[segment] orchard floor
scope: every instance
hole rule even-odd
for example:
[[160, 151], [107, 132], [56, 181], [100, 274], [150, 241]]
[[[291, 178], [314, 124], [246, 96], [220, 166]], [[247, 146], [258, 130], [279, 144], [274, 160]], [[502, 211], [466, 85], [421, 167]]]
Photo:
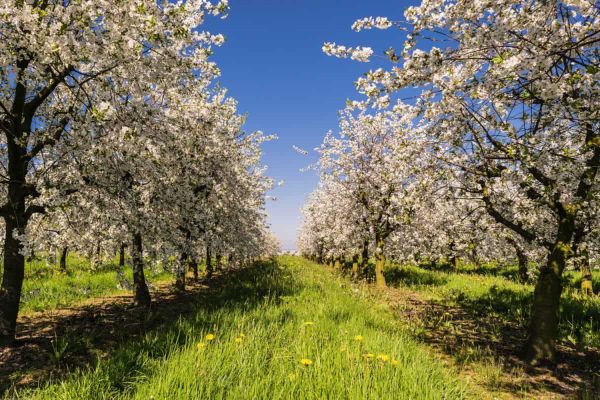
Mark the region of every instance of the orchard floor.
[[544, 399], [564, 398], [591, 399], [600, 399], [600, 349], [588, 348], [582, 349], [570, 344], [562, 342], [557, 345], [556, 365], [549, 367], [532, 367], [523, 362], [519, 356], [526, 338], [526, 331], [518, 324], [495, 315], [484, 315], [471, 309], [433, 300], [416, 291], [405, 288], [388, 288], [384, 290], [362, 285], [361, 289], [380, 301], [390, 305], [403, 325], [412, 332], [412, 336], [429, 345], [439, 353], [444, 355], [446, 360], [459, 371], [460, 376], [464, 377], [497, 399], [525, 398]]
[[[274, 262], [264, 262], [189, 285], [185, 293], [173, 292], [169, 284], [157, 284], [150, 313], [133, 307], [129, 296], [120, 295], [97, 298], [69, 308], [26, 315], [21, 318], [18, 345], [12, 349], [0, 350], [0, 387], [5, 398], [42, 399], [272, 399], [338, 399], [581, 398], [594, 398], [594, 373], [600, 370], [599, 354], [561, 347], [561, 362], [556, 370], [530, 369], [519, 363], [515, 355], [524, 332], [507, 324], [501, 326], [466, 309], [443, 304], [407, 287], [379, 290], [363, 283], [355, 283], [326, 268], [296, 257], [280, 257]], [[216, 339], [207, 341], [206, 334], [213, 334]]]

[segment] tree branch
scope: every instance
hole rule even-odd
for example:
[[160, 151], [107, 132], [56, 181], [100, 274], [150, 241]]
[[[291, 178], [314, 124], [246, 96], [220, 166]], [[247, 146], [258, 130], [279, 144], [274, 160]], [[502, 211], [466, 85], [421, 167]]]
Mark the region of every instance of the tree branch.
[[30, 160], [36, 156], [39, 152], [43, 150], [46, 146], [53, 145], [59, 140], [66, 128], [70, 120], [70, 117], [63, 117], [60, 121], [58, 126], [56, 130], [52, 135], [41, 141], [35, 144], [26, 156], [27, 160]]
[[[490, 196], [486, 193], [485, 186], [482, 192], [482, 199], [485, 205], [486, 210], [491, 217], [497, 222], [503, 225], [512, 230], [516, 233], [523, 237], [526, 241], [531, 242], [538, 240], [538, 237], [532, 232], [528, 230], [520, 223], [511, 221], [499, 212], [493, 205]], [[552, 244], [544, 240], [540, 243], [549, 248]], [[483, 186], [485, 184], [479, 183]]]
[[31, 205], [29, 206], [28, 206], [25, 212], [25, 219], [28, 220], [30, 219], [32, 215], [37, 213], [44, 214], [46, 213], [46, 208], [40, 205]]
[[52, 82], [47, 86], [40, 90], [34, 98], [25, 104], [24, 110], [26, 117], [26, 119], [31, 120], [33, 116], [41, 104], [53, 93], [57, 86], [65, 80], [65, 78], [75, 69], [71, 66], [68, 66], [56, 76]]

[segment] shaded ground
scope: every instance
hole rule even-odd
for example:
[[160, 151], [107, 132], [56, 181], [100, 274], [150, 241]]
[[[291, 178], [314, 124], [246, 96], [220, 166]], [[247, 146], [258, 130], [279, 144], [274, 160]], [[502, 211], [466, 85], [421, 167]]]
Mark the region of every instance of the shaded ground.
[[193, 282], [189, 279], [186, 292], [176, 292], [170, 283], [158, 284], [152, 292], [152, 306], [150, 312], [133, 306], [131, 295], [116, 295], [92, 299], [76, 306], [52, 311], [28, 314], [19, 318], [16, 345], [11, 348], [0, 349], [0, 397], [11, 389], [38, 385], [51, 378], [61, 378], [78, 367], [88, 367], [94, 365], [97, 359], [106, 357], [124, 343], [142, 335], [152, 329], [170, 326], [181, 317], [189, 314], [206, 299], [214, 299], [216, 294], [225, 282], [237, 279], [242, 270], [227, 272], [226, 276], [217, 274], [210, 281]]
[[479, 384], [503, 397], [564, 398], [600, 399], [600, 351], [590, 348], [578, 349], [562, 344], [558, 346], [557, 363], [553, 368], [534, 368], [527, 365], [519, 359], [519, 352], [525, 340], [526, 332], [519, 325], [492, 315], [483, 315], [467, 305], [453, 306], [430, 300], [425, 300], [417, 293], [405, 288], [389, 288], [383, 294], [384, 299], [422, 340], [441, 351], [463, 370], [464, 375], [472, 377]]

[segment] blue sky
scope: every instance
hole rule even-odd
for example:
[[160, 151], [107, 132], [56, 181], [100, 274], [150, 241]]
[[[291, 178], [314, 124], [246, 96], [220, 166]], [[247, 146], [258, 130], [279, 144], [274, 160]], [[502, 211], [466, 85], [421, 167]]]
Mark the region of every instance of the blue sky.
[[[248, 113], [245, 129], [249, 131], [260, 130], [268, 134], [277, 134], [279, 139], [264, 146], [264, 163], [269, 166], [268, 175], [278, 180], [285, 179], [285, 184], [272, 192], [277, 201], [269, 201], [268, 208], [270, 226], [281, 242], [283, 249], [294, 249], [297, 230], [301, 219], [300, 208], [319, 180], [313, 171], [303, 172], [299, 171], [315, 160], [316, 156], [312, 150], [320, 144], [326, 132], [337, 128], [337, 111], [344, 107], [346, 99], [360, 98], [354, 88], [354, 81], [363, 73], [377, 65], [337, 59], [325, 55], [320, 51], [324, 42], [331, 41], [346, 45], [369, 45], [380, 55], [389, 46], [402, 47], [403, 35], [397, 31], [373, 31], [353, 32], [350, 28], [354, 20], [367, 16], [387, 16], [391, 19], [400, 19], [404, 9], [416, 2], [396, 0], [230, 0], [231, 12], [225, 20], [209, 19], [204, 27], [214, 33], [224, 33], [227, 42], [212, 56], [222, 70], [221, 84], [229, 90], [229, 94], [238, 100], [240, 113]], [[312, 154], [304, 157], [292, 150], [293, 144], [308, 150]]]

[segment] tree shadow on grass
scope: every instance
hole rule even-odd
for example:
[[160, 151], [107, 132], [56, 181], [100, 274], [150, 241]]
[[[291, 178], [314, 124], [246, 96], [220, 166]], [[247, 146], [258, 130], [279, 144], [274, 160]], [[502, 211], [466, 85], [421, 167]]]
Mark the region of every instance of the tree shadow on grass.
[[[501, 277], [515, 282], [519, 282], [518, 266], [514, 265], [505, 265], [492, 262], [490, 263], [483, 263], [477, 264], [460, 262], [457, 269], [453, 265], [446, 261], [447, 262], [439, 262], [435, 263], [431, 262], [421, 262], [418, 267], [425, 270], [439, 272], [465, 274], [469, 275], [492, 276]], [[530, 269], [535, 270], [536, 266], [530, 266]]]
[[517, 268], [513, 266], [509, 266], [493, 265], [481, 264], [483, 265], [473, 266], [469, 268], [460, 268], [458, 272], [460, 273], [471, 274], [486, 276], [491, 276], [504, 277], [504, 278], [515, 282], [519, 282], [519, 277]]
[[232, 310], [250, 310], [267, 301], [276, 301], [281, 296], [290, 295], [301, 289], [288, 272], [279, 268], [275, 260], [259, 262], [247, 267], [215, 275], [212, 279], [190, 285], [185, 293], [177, 292], [166, 286], [159, 287], [153, 295], [151, 312], [132, 306], [130, 296], [115, 296], [97, 300], [93, 303], [21, 318], [18, 329], [17, 342], [14, 347], [0, 350], [0, 397], [13, 390], [42, 385], [50, 380], [58, 382], [68, 377], [69, 372], [77, 369], [86, 370], [94, 367], [100, 359], [108, 357], [110, 361], [109, 384], [117, 391], [124, 390], [127, 382], [144, 371], [139, 354], [143, 353], [148, 357], [157, 359], [190, 341], [190, 336], [212, 327], [212, 321], [203, 319], [201, 311], [208, 313], [223, 309]]
[[396, 266], [384, 270], [384, 274], [387, 284], [394, 287], [403, 286], [422, 286], [426, 285], [433, 286], [440, 286], [446, 284], [449, 280], [444, 276], [440, 276], [440, 274], [413, 267], [401, 267]]
[[521, 382], [517, 384], [511, 380], [492, 380], [489, 390], [501, 390], [513, 393], [520, 392], [524, 388], [542, 391], [551, 391], [558, 394], [583, 398], [591, 393], [598, 393], [600, 389], [600, 349], [596, 347], [586, 347], [576, 340], [596, 340], [597, 336], [575, 338], [575, 344], [565, 339], [574, 337], [573, 330], [584, 331], [593, 327], [586, 325], [593, 320], [596, 327], [600, 321], [600, 311], [598, 303], [585, 302], [569, 297], [562, 299], [560, 332], [561, 340], [557, 348], [557, 364], [551, 368], [531, 368], [521, 361], [520, 356], [526, 337], [526, 322], [529, 317], [532, 298], [532, 292], [526, 290], [520, 291], [492, 286], [489, 290], [476, 297], [459, 292], [451, 293], [448, 304], [412, 298], [408, 300], [411, 305], [397, 308], [402, 313], [410, 313], [413, 319], [416, 313], [421, 327], [421, 337], [454, 358], [457, 363], [464, 364], [465, 360], [483, 352], [486, 358], [484, 365], [491, 359], [505, 372], [516, 371], [525, 371]]
[[[495, 286], [491, 286], [488, 291], [477, 297], [468, 297], [459, 292], [450, 297], [462, 308], [477, 316], [494, 316], [502, 320], [516, 322], [523, 330], [530, 317], [531, 307], [533, 299], [533, 292], [526, 290], [517, 291], [512, 289]], [[600, 307], [600, 301], [592, 301], [577, 297], [567, 293], [562, 297], [561, 302], [559, 334], [559, 339], [568, 342], [580, 350], [585, 346], [600, 348]]]

